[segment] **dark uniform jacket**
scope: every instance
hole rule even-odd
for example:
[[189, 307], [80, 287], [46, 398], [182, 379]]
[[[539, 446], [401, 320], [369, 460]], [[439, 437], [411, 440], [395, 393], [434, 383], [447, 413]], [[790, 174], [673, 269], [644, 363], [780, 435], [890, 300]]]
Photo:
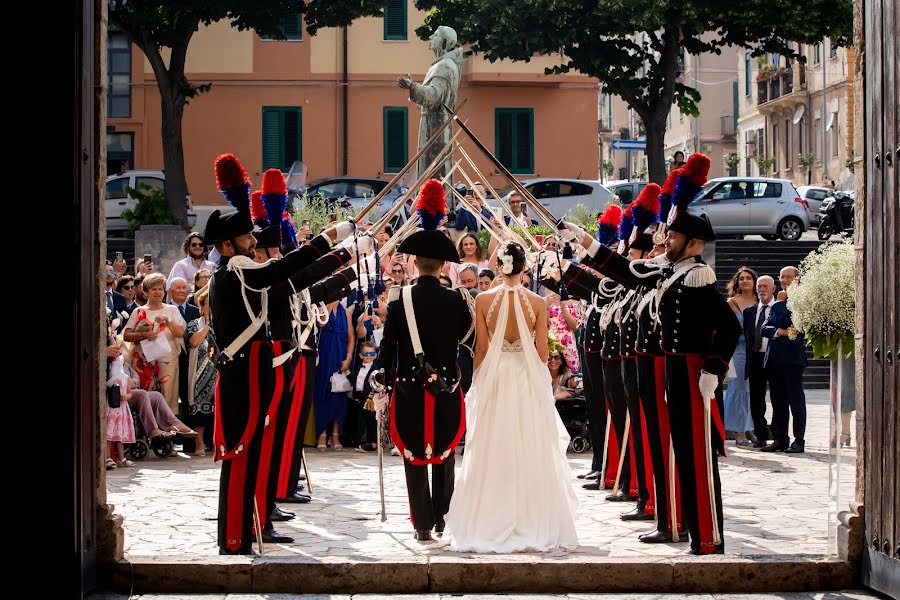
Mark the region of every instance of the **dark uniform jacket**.
[[426, 391], [420, 377], [407, 323], [402, 297], [389, 304], [379, 358], [375, 368], [384, 368], [385, 382], [393, 392], [391, 403], [391, 435], [405, 460], [415, 465], [442, 463], [453, 450], [461, 437], [465, 426], [465, 412], [462, 392], [456, 384], [458, 380], [456, 361], [459, 342], [467, 337], [473, 321], [467, 302], [458, 291], [444, 288], [436, 277], [422, 275], [411, 289], [416, 321], [425, 359], [453, 390], [433, 396]]
[[[714, 271], [698, 257], [693, 257], [672, 265], [663, 266], [642, 260], [632, 262], [601, 245], [594, 256], [587, 256], [583, 261], [629, 289], [657, 285], [658, 293], [662, 293], [662, 286], [668, 286], [659, 303], [659, 320], [661, 328], [660, 346], [664, 353], [672, 355], [687, 354], [700, 354], [704, 359], [704, 370], [710, 373], [721, 375], [727, 372], [729, 362], [741, 333], [740, 323], [717, 288]], [[672, 281], [668, 279], [682, 266], [695, 263], [701, 265]]]

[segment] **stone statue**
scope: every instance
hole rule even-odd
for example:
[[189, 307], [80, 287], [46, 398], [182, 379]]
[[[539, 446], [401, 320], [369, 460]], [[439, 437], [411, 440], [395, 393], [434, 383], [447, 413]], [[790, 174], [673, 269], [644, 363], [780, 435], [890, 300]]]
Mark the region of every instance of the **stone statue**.
[[[449, 116], [442, 106], [455, 107], [460, 80], [460, 67], [463, 57], [462, 49], [458, 47], [457, 34], [452, 28], [440, 25], [429, 38], [429, 46], [435, 56], [422, 84], [414, 82], [409, 74], [398, 79], [398, 86], [409, 90], [409, 98], [420, 106], [421, 115], [418, 136], [418, 149], [426, 142]], [[416, 174], [420, 176], [450, 139], [452, 127], [448, 127], [444, 130], [442, 139], [437, 140], [423, 155], [418, 162]], [[433, 177], [444, 177], [451, 167], [449, 160]]]

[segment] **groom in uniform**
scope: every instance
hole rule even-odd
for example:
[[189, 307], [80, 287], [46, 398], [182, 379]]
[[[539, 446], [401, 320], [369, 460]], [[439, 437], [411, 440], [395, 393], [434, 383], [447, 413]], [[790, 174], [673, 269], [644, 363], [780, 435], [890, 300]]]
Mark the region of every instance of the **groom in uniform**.
[[[444, 516], [448, 510], [454, 487], [455, 448], [465, 429], [465, 407], [456, 364], [459, 343], [471, 332], [473, 320], [468, 301], [458, 291], [444, 288], [438, 278], [445, 261], [459, 262], [458, 253], [448, 237], [435, 229], [446, 213], [443, 187], [437, 180], [429, 180], [423, 187], [416, 205], [423, 229], [409, 236], [398, 247], [399, 252], [413, 255], [419, 275], [416, 285], [401, 292], [401, 298], [389, 303], [375, 381], [392, 391], [390, 410], [391, 436], [403, 458], [415, 537], [418, 541], [432, 540], [432, 528], [440, 536], [444, 529]], [[415, 356], [410, 326], [417, 328], [423, 355]], [[407, 315], [402, 294], [411, 292], [414, 315]], [[428, 464], [432, 472], [432, 490], [428, 484]]]

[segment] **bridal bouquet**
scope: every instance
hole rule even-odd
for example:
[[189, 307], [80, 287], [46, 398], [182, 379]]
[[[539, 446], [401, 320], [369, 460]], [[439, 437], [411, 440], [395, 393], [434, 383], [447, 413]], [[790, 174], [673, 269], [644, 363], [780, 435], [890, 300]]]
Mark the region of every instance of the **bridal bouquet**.
[[788, 307], [791, 312], [794, 327], [805, 334], [807, 345], [811, 346], [815, 357], [836, 360], [838, 356], [838, 348], [842, 347], [845, 356], [850, 357], [854, 348], [855, 314], [855, 249], [849, 240], [842, 243], [824, 245], [804, 259], [800, 266], [800, 276], [789, 288]]

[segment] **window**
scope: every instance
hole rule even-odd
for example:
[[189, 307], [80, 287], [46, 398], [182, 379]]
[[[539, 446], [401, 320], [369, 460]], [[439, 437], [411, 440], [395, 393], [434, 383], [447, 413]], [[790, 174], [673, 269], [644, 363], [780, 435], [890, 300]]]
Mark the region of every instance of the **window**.
[[769, 182], [742, 182], [727, 182], [720, 185], [713, 193], [709, 199], [715, 201], [734, 199], [737, 200], [749, 198], [765, 198], [780, 197], [782, 188], [782, 184]]
[[107, 118], [131, 118], [131, 41], [126, 33], [110, 29], [108, 43], [108, 79]]
[[397, 173], [408, 163], [408, 116], [407, 107], [383, 107], [383, 147], [384, 173]]
[[838, 132], [838, 114], [833, 112], [831, 116], [830, 133], [829, 131], [830, 137], [829, 143], [830, 147], [830, 155], [833, 159], [838, 157], [838, 148], [840, 142]]
[[756, 156], [760, 157], [765, 155], [765, 131], [763, 128], [758, 128], [757, 132]]
[[823, 157], [823, 150], [822, 145], [823, 141], [821, 133], [822, 127], [821, 118], [816, 118], [814, 121], [814, 129], [813, 133], [815, 140], [815, 158], [817, 161], [821, 161]]
[[534, 172], [534, 120], [533, 109], [527, 108], [496, 108], [495, 113], [495, 151], [500, 162], [513, 174], [528, 174]]
[[552, 198], [583, 195], [590, 195], [593, 189], [587, 185], [573, 182], [559, 181], [545, 181], [538, 182], [527, 188], [536, 199]]
[[164, 188], [164, 180], [156, 177], [136, 177], [135, 184], [136, 189], [147, 192]]
[[769, 182], [756, 182], [752, 184], [751, 195], [747, 197], [756, 198], [777, 198], [781, 196], [782, 188], [782, 184]]
[[821, 60], [821, 56], [822, 44], [815, 44], [813, 47], [814, 56], [813, 63], [815, 65], [820, 64]]
[[[286, 18], [279, 24], [279, 29], [284, 36], [285, 40], [290, 41], [298, 41], [302, 40], [302, 17], [298, 13], [298, 15]], [[260, 38], [265, 41], [284, 41], [268, 36], [260, 35]]]
[[291, 166], [294, 162], [302, 159], [302, 116], [300, 107], [262, 107], [262, 138], [263, 170], [271, 168], [278, 168], [285, 172], [289, 171]]
[[749, 177], [750, 175], [751, 177], [751, 159], [748, 155], [745, 159], [745, 176]]
[[129, 182], [129, 177], [126, 176], [112, 180], [106, 183], [106, 199], [123, 199], [128, 197], [126, 189]]
[[384, 9], [384, 40], [407, 40], [407, 0], [389, 0]]
[[831, 58], [836, 58], [837, 56], [837, 46], [833, 41], [829, 40], [829, 47], [830, 45], [829, 56]]
[[353, 183], [352, 197], [357, 198], [368, 197], [372, 197], [378, 194], [385, 187], [385, 183], [380, 183], [361, 181], [357, 181]]
[[780, 66], [781, 59], [781, 55], [777, 53], [773, 53], [772, 55], [771, 64], [776, 67]]
[[619, 197], [619, 202], [622, 204], [626, 204], [631, 202], [634, 198], [633, 190], [631, 188], [630, 184], [625, 184], [627, 185], [618, 186], [611, 189], [611, 191]]
[[800, 155], [804, 154], [806, 146], [805, 144], [807, 136], [807, 126], [805, 117], [802, 117], [799, 124], [798, 152]]
[[772, 135], [771, 139], [773, 144], [772, 151], [773, 164], [772, 165], [772, 172], [778, 174], [778, 153], [777, 144], [779, 140], [779, 133], [777, 124], [773, 124], [772, 129]]
[[746, 51], [744, 56], [745, 90], [745, 96], [750, 97], [751, 95], [751, 51]]
[[337, 182], [324, 183], [318, 186], [311, 186], [309, 189], [309, 196], [323, 196], [328, 199], [338, 199], [344, 197], [349, 197], [351, 185], [351, 183], [344, 181], [335, 181]]
[[784, 143], [784, 149], [785, 163], [784, 167], [786, 170], [792, 168], [793, 161], [792, 148], [792, 124], [790, 119], [786, 119], [784, 123], [785, 130]]
[[824, 201], [829, 194], [826, 190], [820, 189], [809, 189], [806, 194], [806, 199], [811, 200]]

